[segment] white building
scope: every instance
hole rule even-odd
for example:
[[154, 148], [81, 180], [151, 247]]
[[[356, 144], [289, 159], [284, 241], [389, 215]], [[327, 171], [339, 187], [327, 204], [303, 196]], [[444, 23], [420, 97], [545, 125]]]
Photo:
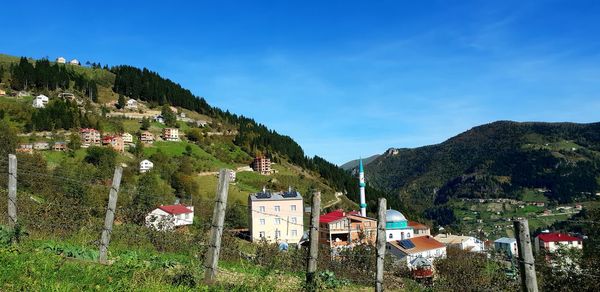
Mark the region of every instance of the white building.
[[511, 258], [517, 256], [518, 252], [517, 247], [517, 242], [515, 238], [510, 238], [504, 237], [494, 241], [494, 249], [500, 252], [502, 252]]
[[69, 63], [69, 64], [74, 65], [75, 65], [79, 66], [80, 64], [80, 62], [76, 59], [72, 59]]
[[448, 234], [439, 234], [434, 238], [438, 241], [441, 242], [447, 246], [450, 246], [458, 248], [462, 250], [470, 251], [475, 252], [480, 252], [484, 251], [485, 247], [484, 246], [484, 242], [474, 237], [468, 236], [463, 236]]
[[35, 97], [32, 102], [32, 106], [35, 108], [43, 108], [48, 104], [49, 100], [49, 99], [47, 96], [43, 95], [39, 95]]
[[123, 133], [121, 136], [123, 140], [124, 143], [133, 143], [133, 136], [131, 134], [127, 133]]
[[140, 173], [144, 173], [150, 171], [153, 167], [154, 166], [152, 162], [146, 159], [144, 160], [142, 160], [139, 165], [139, 171]]
[[66, 59], [63, 57], [60, 57], [56, 58], [56, 63], [63, 64], [67, 63], [66, 62]]
[[162, 123], [160, 124], [164, 124], [164, 119], [162, 115], [158, 115], [154, 117], [154, 121], [157, 122]]
[[171, 205], [161, 206], [157, 208], [148, 214], [145, 219], [146, 225], [148, 227], [163, 231], [168, 230], [172, 230], [178, 227], [189, 225], [193, 224], [194, 212], [194, 206], [186, 206], [182, 204], [177, 204], [175, 205]]
[[299, 192], [291, 190], [287, 192], [275, 193], [271, 193], [263, 190], [263, 192], [249, 195], [248, 199], [249, 211], [249, 229], [252, 242], [259, 241], [263, 239], [269, 242], [273, 242], [282, 241], [295, 244], [299, 242], [304, 233], [303, 216], [303, 198]]
[[414, 236], [414, 232], [412, 227], [408, 225], [408, 221], [402, 213], [396, 210], [390, 209], [386, 211], [386, 237], [387, 241], [393, 241], [402, 240], [410, 238]]
[[386, 250], [396, 258], [396, 262], [405, 263], [409, 269], [415, 268], [415, 263], [421, 258], [427, 259], [430, 262], [437, 258], [445, 258], [447, 254], [446, 246], [442, 243], [439, 242], [430, 236], [421, 236], [408, 239], [402, 240], [387, 241]]
[[126, 103], [125, 108], [128, 109], [133, 110], [137, 110], [138, 108], [138, 102], [134, 99], [130, 99], [126, 101]]
[[583, 249], [583, 242], [581, 238], [575, 237], [567, 234], [555, 232], [553, 233], [542, 233], [535, 237], [535, 249], [538, 253], [541, 249], [551, 253], [555, 251], [560, 247], [567, 248], [579, 249]]

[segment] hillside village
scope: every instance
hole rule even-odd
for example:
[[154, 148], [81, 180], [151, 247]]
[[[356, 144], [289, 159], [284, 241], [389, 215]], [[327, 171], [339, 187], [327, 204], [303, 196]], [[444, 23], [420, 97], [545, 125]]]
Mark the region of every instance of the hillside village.
[[[219, 178], [219, 169], [228, 168], [230, 187], [226, 223], [226, 248], [236, 248], [224, 254], [225, 258], [235, 262], [249, 261], [254, 266], [278, 265], [269, 261], [276, 257], [295, 259], [310, 245], [309, 218], [316, 211], [318, 215], [318, 243], [326, 253], [327, 263], [341, 278], [344, 272], [339, 263], [360, 265], [356, 272], [364, 276], [373, 272], [367, 261], [345, 261], [350, 257], [374, 257], [379, 222], [373, 204], [380, 197], [367, 189], [361, 163], [360, 179], [345, 191], [334, 185], [321, 174], [293, 163], [290, 158], [271, 151], [255, 149], [251, 152], [234, 143], [242, 130], [224, 118], [168, 104], [159, 104], [118, 94], [99, 82], [96, 90], [78, 90], [69, 86], [52, 90], [36, 88], [13, 90], [0, 73], [0, 101], [3, 124], [16, 129], [7, 153], [17, 153], [22, 176], [36, 181], [19, 186], [20, 208], [35, 214], [50, 214], [48, 219], [73, 226], [55, 228], [25, 215], [24, 226], [30, 228], [36, 240], [43, 240], [49, 230], [86, 238], [90, 236], [87, 227], [101, 218], [114, 166], [124, 168], [124, 185], [118, 206], [115, 225], [118, 250], [137, 245], [135, 235], [155, 252], [164, 254], [180, 252], [198, 257], [201, 251], [185, 249], [192, 243], [205, 245], [210, 224], [214, 194]], [[410, 290], [415, 287], [431, 287], [435, 281], [450, 282], [449, 263], [463, 257], [482, 262], [507, 283], [505, 287], [516, 287], [517, 238], [511, 232], [513, 219], [559, 216], [564, 219], [585, 215], [587, 207], [595, 203], [560, 204], [549, 207], [547, 201], [526, 201], [499, 198], [495, 199], [465, 199], [455, 202], [457, 213], [465, 224], [473, 224], [468, 234], [456, 234], [422, 217], [412, 218], [399, 210], [387, 208], [385, 218], [385, 249], [388, 256], [387, 277], [402, 279], [396, 288]], [[565, 250], [582, 252], [590, 235], [578, 230], [549, 230], [553, 222], [534, 223], [533, 227], [546, 229], [534, 235], [534, 249], [544, 265], [553, 266]], [[44, 208], [63, 202], [72, 202], [72, 213], [81, 212], [83, 220], [64, 219], [61, 214], [49, 212]], [[84, 70], [85, 74], [97, 74], [100, 69], [83, 67], [75, 58], [69, 62], [60, 56], [55, 63]], [[68, 126], [47, 125], [48, 119], [59, 119], [76, 111], [79, 119]], [[310, 200], [316, 191], [323, 193], [323, 203], [319, 210], [312, 210]], [[357, 289], [372, 280], [358, 277], [352, 287]], [[292, 268], [279, 263], [291, 272], [298, 272], [303, 264], [296, 263]], [[31, 113], [31, 123], [18, 115], [17, 111]], [[331, 287], [338, 288], [349, 285], [343, 281]], [[348, 194], [362, 194], [359, 200]], [[351, 271], [345, 276], [352, 280]], [[483, 273], [483, 268], [474, 271]]]

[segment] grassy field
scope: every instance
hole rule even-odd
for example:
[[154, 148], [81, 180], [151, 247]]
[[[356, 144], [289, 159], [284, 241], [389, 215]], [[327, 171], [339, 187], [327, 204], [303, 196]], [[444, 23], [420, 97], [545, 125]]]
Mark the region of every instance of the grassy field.
[[[111, 265], [98, 264], [95, 259], [70, 257], [55, 252], [48, 246], [61, 246], [61, 242], [39, 240], [25, 241], [17, 246], [0, 247], [0, 286], [0, 290], [7, 291], [165, 291], [246, 291], [254, 290], [263, 291], [300, 291], [303, 278], [299, 275], [271, 271], [257, 266], [239, 262], [221, 262], [216, 284], [209, 286], [202, 283], [204, 269], [200, 260], [195, 257], [172, 253], [161, 253], [142, 250], [112, 250]], [[68, 247], [94, 251], [92, 249], [69, 244]]]

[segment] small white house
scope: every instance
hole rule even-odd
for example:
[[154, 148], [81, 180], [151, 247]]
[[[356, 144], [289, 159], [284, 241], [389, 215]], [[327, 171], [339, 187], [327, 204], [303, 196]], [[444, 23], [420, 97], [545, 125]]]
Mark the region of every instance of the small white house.
[[133, 136], [131, 134], [127, 133], [123, 133], [121, 136], [123, 140], [124, 143], [133, 143]]
[[517, 242], [515, 238], [512, 238], [504, 237], [494, 241], [494, 249], [500, 252], [502, 252], [508, 256], [512, 258], [512, 257], [517, 256]]
[[67, 63], [66, 62], [66, 59], [63, 57], [60, 57], [56, 58], [56, 63], [63, 64]]
[[47, 96], [43, 95], [38, 95], [38, 96], [34, 98], [32, 102], [32, 106], [35, 108], [43, 108], [48, 104], [49, 100], [49, 99]]
[[172, 230], [178, 227], [189, 225], [193, 224], [194, 212], [194, 206], [186, 206], [182, 204], [171, 205], [161, 206], [155, 209], [146, 216], [145, 221], [147, 227], [153, 228], [161, 231]]
[[125, 107], [127, 109], [133, 110], [137, 110], [138, 108], [138, 102], [134, 99], [130, 99], [128, 100], [127, 101]]
[[74, 65], [75, 65], [79, 66], [80, 64], [80, 62], [76, 59], [72, 59], [69, 63], [69, 64]]
[[140, 173], [144, 173], [147, 172], [153, 168], [153, 163], [150, 161], [146, 159], [140, 162], [139, 169]]
[[154, 117], [154, 121], [157, 122], [162, 123], [160, 124], [164, 124], [164, 119], [162, 115], [158, 115]]
[[470, 236], [463, 236], [448, 234], [439, 234], [434, 238], [438, 241], [441, 242], [447, 246], [451, 246], [456, 247], [462, 250], [470, 251], [475, 252], [483, 252], [485, 248], [484, 246], [484, 242], [474, 237]]

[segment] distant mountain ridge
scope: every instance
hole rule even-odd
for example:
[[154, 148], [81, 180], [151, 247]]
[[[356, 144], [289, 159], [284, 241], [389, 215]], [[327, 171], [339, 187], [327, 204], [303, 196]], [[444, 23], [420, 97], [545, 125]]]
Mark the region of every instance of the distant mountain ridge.
[[[341, 168], [348, 171], [358, 167], [359, 165], [359, 161], [360, 159], [356, 159], [345, 163], [340, 166], [340, 168]], [[365, 158], [362, 159], [363, 161], [363, 165], [365, 166], [380, 156], [380, 154], [376, 154], [369, 157]]]
[[397, 200], [416, 213], [445, 204], [449, 199], [462, 197], [477, 198], [503, 197], [520, 198], [527, 188], [547, 189], [545, 196], [552, 200], [560, 202], [569, 202], [575, 198], [589, 196], [599, 191], [600, 171], [600, 123], [585, 124], [500, 121], [476, 127], [449, 139], [443, 143], [411, 149], [395, 149], [393, 155], [381, 155], [366, 166], [367, 181], [376, 188], [395, 193]]

